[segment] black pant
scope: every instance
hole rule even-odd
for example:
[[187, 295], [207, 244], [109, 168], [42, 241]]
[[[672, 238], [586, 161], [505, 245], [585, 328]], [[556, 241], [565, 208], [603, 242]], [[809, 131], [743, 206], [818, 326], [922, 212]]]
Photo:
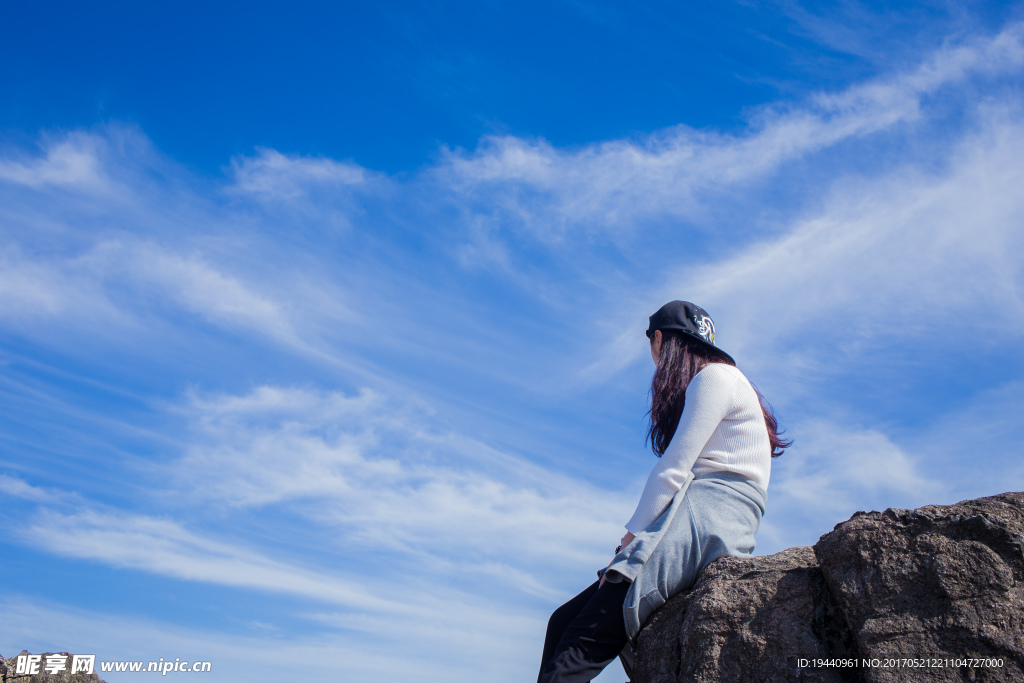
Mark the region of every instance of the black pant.
[[623, 649], [628, 641], [623, 618], [623, 603], [631, 584], [625, 581], [616, 583], [606, 582], [599, 587], [598, 581], [554, 611], [548, 623], [538, 683], [587, 683], [599, 674]]

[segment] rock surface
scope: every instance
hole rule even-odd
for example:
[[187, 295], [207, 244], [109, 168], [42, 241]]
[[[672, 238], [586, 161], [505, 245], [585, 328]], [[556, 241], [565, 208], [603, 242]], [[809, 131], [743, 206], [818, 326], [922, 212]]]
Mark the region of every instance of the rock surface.
[[[5, 683], [105, 683], [96, 673], [89, 674], [81, 673], [70, 674], [67, 670], [58, 672], [53, 674], [45, 673], [43, 666], [47, 660], [47, 656], [62, 655], [66, 657], [66, 666], [70, 667], [71, 659], [68, 653], [42, 653], [40, 673], [31, 675], [21, 675], [17, 674], [16, 662], [18, 655], [6, 659], [0, 654], [0, 682]], [[19, 655], [29, 655], [28, 651], [22, 651]]]
[[[858, 513], [821, 538], [814, 547], [791, 548], [775, 555], [751, 558], [721, 558], [706, 569], [693, 589], [677, 595], [653, 615], [639, 635], [632, 683], [745, 681], [863, 681], [867, 683], [898, 681], [1024, 681], [1024, 493], [1006, 493], [947, 506], [928, 506], [914, 510], [890, 509], [884, 512]], [[854, 661], [856, 666], [813, 666], [820, 659]]]

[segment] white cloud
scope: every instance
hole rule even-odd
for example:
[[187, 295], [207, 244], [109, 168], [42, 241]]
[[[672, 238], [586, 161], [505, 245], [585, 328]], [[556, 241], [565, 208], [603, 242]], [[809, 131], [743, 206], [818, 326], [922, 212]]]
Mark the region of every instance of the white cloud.
[[173, 521], [143, 516], [106, 513], [88, 510], [67, 515], [43, 509], [29, 526], [16, 532], [24, 542], [59, 555], [96, 560], [118, 567], [148, 571], [181, 579], [291, 594], [359, 609], [408, 614], [417, 610], [399, 602], [385, 599], [349, 577], [345, 581], [288, 565], [229, 544], [204, 538], [188, 531]]
[[0, 253], [0, 320], [23, 325], [29, 321], [58, 318], [71, 319], [80, 322], [89, 318], [109, 324], [115, 321], [125, 322], [123, 315], [104, 293], [102, 278], [91, 268], [89, 256], [49, 260], [30, 257], [15, 246], [10, 246]]
[[959, 84], [969, 76], [1005, 74], [1019, 70], [1024, 61], [1024, 28], [1014, 24], [996, 36], [972, 43], [944, 48], [914, 70], [858, 85], [836, 94], [820, 94], [801, 106], [763, 109], [754, 117], [750, 133], [734, 137], [678, 126], [637, 141], [618, 140], [562, 151], [542, 140], [529, 140], [508, 136], [487, 138], [475, 153], [450, 152], [437, 172], [439, 180], [483, 213], [504, 210], [508, 222], [532, 232], [545, 241], [559, 241], [570, 227], [628, 229], [641, 219], [687, 216], [703, 211], [704, 197], [773, 174], [786, 162], [806, 157], [843, 141], [870, 135], [919, 118], [923, 99], [946, 86]]
[[819, 419], [800, 423], [800, 442], [773, 464], [777, 472], [773, 473], [772, 488], [790, 504], [800, 504], [810, 514], [852, 512], [852, 507], [877, 500], [878, 493], [899, 494], [904, 501], [916, 501], [921, 504], [943, 491], [945, 486], [938, 478], [921, 471], [918, 463], [881, 432], [873, 429], [854, 429]]
[[1017, 190], [1024, 182], [1024, 129], [999, 112], [984, 122], [982, 133], [965, 140], [951, 160], [951, 170], [934, 177], [906, 168], [873, 182], [840, 184], [822, 214], [797, 223], [789, 233], [774, 242], [752, 245], [733, 258], [676, 276], [670, 291], [687, 292], [713, 310], [724, 310], [721, 338], [733, 349], [754, 355], [758, 349], [777, 340], [799, 348], [801, 341], [871, 339], [878, 343], [933, 334], [938, 329], [960, 332], [949, 343], [970, 343], [988, 337], [1020, 334], [1024, 329], [1024, 305], [1017, 282], [1022, 272], [1024, 237], [1019, 228], [1024, 217], [1024, 198]]
[[[814, 418], [793, 420], [791, 432], [796, 436], [796, 445], [774, 462], [769, 492], [769, 511], [759, 533], [759, 552], [772, 553], [792, 545], [811, 544], [836, 524], [848, 519], [856, 510], [881, 510], [892, 507], [911, 508], [932, 504], [947, 505], [959, 501], [1023, 489], [1024, 481], [1024, 447], [1018, 435], [1024, 382], [1012, 380], [963, 397], [951, 410], [939, 411], [926, 397], [916, 399], [932, 408], [932, 418], [912, 429], [903, 429], [899, 444], [878, 428], [863, 428], [837, 419]], [[968, 380], [965, 385], [989, 386]]]
[[[257, 633], [241, 628], [233, 634], [224, 628], [211, 629], [198, 605], [193, 623], [178, 624], [86, 609], [79, 605], [55, 603], [11, 594], [0, 596], [0, 607], [7, 618], [0, 622], [0, 641], [13, 648], [2, 653], [8, 657], [24, 648], [35, 653], [56, 650], [97, 655], [97, 674], [110, 683], [139, 680], [138, 674], [99, 673], [99, 661], [152, 661], [163, 660], [211, 661], [212, 669], [201, 676], [205, 681], [233, 683], [240, 680], [257, 680], [272, 671], [284, 678], [308, 681], [370, 683], [381, 681], [474, 682], [484, 676], [493, 681], [520, 680], [535, 672], [540, 646], [531, 636], [543, 630], [542, 622], [512, 618], [500, 631], [497, 624], [475, 633], [418, 628], [416, 618], [378, 622], [369, 617], [356, 617], [348, 621], [331, 623], [336, 615], [320, 615], [318, 621], [341, 631], [291, 634]], [[381, 632], [396, 637], [380, 639], [353, 637], [353, 631]]]
[[225, 273], [196, 256], [188, 257], [168, 252], [150, 245], [141, 245], [129, 250], [123, 262], [138, 285], [156, 287], [184, 310], [200, 315], [210, 322], [228, 328], [242, 328], [267, 336], [284, 345], [307, 351], [310, 347], [298, 334], [286, 310], [286, 305], [273, 299], [271, 295], [258, 292], [255, 284]]
[[0, 159], [0, 181], [5, 181], [33, 188], [41, 188], [47, 186], [95, 191], [107, 188], [109, 181], [104, 172], [98, 156], [99, 138], [86, 134], [72, 134], [62, 141], [50, 144], [45, 148], [45, 157], [26, 161], [21, 161], [10, 159]]
[[[0, 191], [4, 196], [0, 230], [6, 240], [0, 250], [0, 324], [37, 339], [47, 336], [49, 343], [82, 335], [107, 342], [131, 343], [159, 327], [165, 332], [180, 325], [181, 312], [226, 331], [266, 340], [326, 364], [358, 371], [323, 341], [361, 323], [336, 264], [323, 262], [297, 248], [284, 247], [260, 231], [251, 206], [225, 199], [155, 152], [144, 135], [130, 127], [112, 125], [95, 132], [73, 132], [54, 139], [43, 137], [41, 152], [35, 156], [16, 150], [0, 161]], [[235, 161], [242, 194], [292, 193], [296, 188], [321, 187], [326, 191], [315, 201], [302, 203], [315, 218], [330, 215], [346, 221], [344, 209], [320, 210], [332, 203], [336, 186], [379, 186], [383, 180], [352, 165], [326, 160], [295, 158], [264, 149], [256, 158]], [[161, 347], [181, 341], [173, 333], [162, 339]], [[70, 186], [84, 192], [64, 192]]]
[[378, 176], [355, 164], [323, 158], [311, 158], [285, 155], [271, 149], [260, 149], [255, 157], [240, 157], [233, 160], [232, 167], [235, 178], [234, 189], [267, 200], [293, 200], [304, 196], [311, 187], [343, 188], [362, 185], [371, 180], [379, 180]]
[[6, 497], [35, 502], [43, 502], [53, 499], [54, 492], [33, 486], [20, 479], [0, 474], [0, 491]]
[[[332, 553], [330, 562], [339, 568], [329, 572], [273, 559], [266, 554], [191, 531], [175, 521], [142, 515], [84, 509], [65, 514], [43, 508], [27, 520], [14, 525], [14, 537], [25, 544], [59, 556], [90, 560], [117, 568], [141, 571], [172, 578], [301, 599], [278, 617], [285, 620], [305, 619], [316, 634], [300, 641], [325, 653], [352, 654], [348, 666], [365, 677], [373, 670], [374, 659], [391, 656], [401, 647], [398, 668], [421, 664], [429, 678], [439, 658], [461, 662], [465, 668], [456, 671], [460, 680], [474, 680], [470, 674], [494, 669], [497, 681], [521, 665], [525, 656], [533, 656], [543, 632], [542, 617], [508, 598], [518, 592], [518, 578], [490, 597], [482, 597], [464, 589], [459, 582], [444, 582], [426, 572], [396, 576], [393, 572], [366, 571], [375, 566], [365, 544]], [[155, 649], [152, 645], [130, 652], [134, 639], [119, 641], [108, 641], [102, 658], [142, 659]], [[204, 648], [191, 649], [189, 653], [161, 651], [157, 655], [212, 659], [211, 651], [223, 653], [225, 638], [212, 638]], [[90, 639], [76, 635], [58, 644], [63, 649]], [[337, 638], [322, 626], [343, 631]], [[271, 643], [280, 646], [283, 640], [271, 634]], [[45, 634], [51, 644], [58, 634], [51, 631]], [[26, 638], [28, 631], [23, 629], [18, 637]]]
[[[747, 245], [721, 261], [680, 267], [648, 294], [626, 293], [618, 303], [619, 316], [608, 325], [605, 345], [580, 373], [591, 381], [608, 377], [645, 356], [645, 345], [636, 343], [637, 330], [645, 328], [645, 316], [673, 298], [692, 300], [707, 308], [715, 318], [719, 344], [757, 375], [784, 383], [788, 371], [830, 372], [843, 368], [864, 349], [888, 348], [933, 347], [936, 334], [943, 334], [944, 344], [955, 347], [1017, 338], [1024, 333], [1024, 300], [1019, 283], [1024, 275], [1024, 196], [1018, 190], [1024, 183], [1024, 126], [1019, 125], [1016, 110], [990, 109], [979, 118], [978, 129], [952, 149], [946, 169], [928, 173], [908, 165], [875, 179], [837, 182], [823, 209], [796, 221], [782, 236]], [[807, 374], [798, 373], [792, 379], [803, 382]]]
[[600, 563], [609, 539], [616, 539], [632, 505], [622, 494], [602, 490], [545, 470], [468, 438], [430, 426], [436, 420], [411, 404], [401, 404], [369, 391], [350, 397], [338, 393], [264, 386], [242, 396], [193, 397], [185, 410], [196, 422], [195, 442], [174, 470], [181, 483], [203, 499], [248, 507], [297, 501], [304, 514], [333, 527], [346, 539], [417, 556], [441, 571], [452, 562], [445, 548], [462, 547], [459, 566], [493, 574], [505, 571], [498, 566], [522, 568], [541, 558], [557, 556], [556, 564]]
[[124, 237], [96, 242], [84, 250], [73, 254], [29, 254], [14, 246], [0, 253], [0, 321], [33, 335], [57, 327], [117, 338], [123, 342], [146, 335], [155, 317], [171, 324], [177, 312], [189, 314], [215, 327], [266, 339], [292, 351], [336, 365], [344, 364], [318, 337], [315, 331], [331, 324], [353, 324], [357, 318], [346, 305], [344, 295], [329, 282], [314, 286], [303, 274], [285, 271], [278, 280], [250, 272], [237, 273], [216, 254], [209, 255]]
[[858, 510], [881, 510], [892, 507], [912, 508], [927, 504], [948, 503], [956, 471], [939, 465], [931, 452], [914, 449], [911, 453], [878, 429], [864, 428], [823, 418], [794, 421], [792, 433], [797, 435], [796, 444], [773, 462], [767, 511], [758, 534], [758, 553], [769, 554], [796, 545], [809, 545]]

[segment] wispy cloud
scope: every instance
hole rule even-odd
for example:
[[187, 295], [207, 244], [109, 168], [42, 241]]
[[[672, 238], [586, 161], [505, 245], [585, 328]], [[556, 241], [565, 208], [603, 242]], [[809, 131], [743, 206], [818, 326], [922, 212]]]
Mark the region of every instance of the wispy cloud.
[[[1011, 112], [996, 111], [983, 118], [980, 131], [963, 142], [953, 154], [949, 170], [932, 175], [906, 167], [875, 181], [840, 183], [823, 213], [798, 222], [792, 231], [775, 241], [754, 245], [733, 258], [677, 276], [669, 287], [675, 291], [686, 291], [722, 311], [730, 344], [750, 357], [767, 344], [801, 348], [800, 338], [881, 344], [921, 337], [958, 325], [964, 334], [947, 342], [960, 345], [979, 338], [1019, 334], [1024, 328], [1024, 308], [1018, 284], [1024, 245], [1019, 228], [1024, 203], [1015, 189], [1024, 179], [1024, 167], [1018, 162], [1024, 146], [1024, 131]], [[766, 305], [779, 312], [767, 325], [762, 313]]]
[[286, 346], [305, 351], [311, 351], [310, 344], [300, 336], [288, 314], [287, 304], [273, 299], [271, 295], [259, 292], [256, 284], [226, 273], [197, 256], [190, 257], [168, 252], [149, 245], [141, 245], [130, 250], [121, 261], [127, 266], [138, 287], [154, 286], [172, 302], [189, 312], [198, 314], [211, 323], [228, 328], [241, 328], [270, 338]]
[[823, 209], [795, 220], [791, 228], [776, 237], [749, 244], [721, 261], [692, 264], [677, 269], [647, 293], [634, 292], [618, 304], [620, 315], [601, 354], [583, 372], [586, 377], [605, 377], [635, 362], [645, 351], [634, 342], [635, 330], [643, 321], [638, 311], [653, 311], [665, 301], [680, 297], [699, 301], [716, 316], [722, 344], [748, 368], [777, 375], [778, 364], [768, 360], [784, 353], [813, 370], [846, 368], [861, 353], [899, 342], [906, 348], [930, 345], [934, 335], [953, 326], [962, 332], [944, 340], [955, 347], [1016, 337], [1024, 331], [1024, 302], [1019, 285], [1024, 241], [1019, 226], [1024, 215], [1024, 203], [1016, 189], [1024, 180], [1024, 133], [1013, 107], [986, 110], [979, 118], [977, 128], [952, 150], [945, 169], [927, 171], [908, 164], [875, 179], [849, 179], [835, 184]]
[[[943, 494], [946, 486], [882, 433], [872, 429], [857, 430], [834, 423], [819, 420], [801, 423], [801, 443], [776, 464], [779, 471], [773, 478], [774, 489], [781, 498], [804, 507], [808, 515], [850, 515], [857, 504], [864, 504], [865, 499], [880, 500], [883, 493], [888, 496], [892, 506], [914, 507]], [[891, 498], [894, 493], [899, 495], [899, 502]]]
[[[476, 440], [431, 426], [434, 419], [414, 406], [367, 391], [357, 395], [263, 386], [244, 396], [194, 397], [185, 410], [195, 418], [197, 440], [174, 470], [188, 488], [205, 499], [243, 506], [258, 506], [296, 501], [305, 515], [334, 527], [345, 541], [412, 554], [442, 570], [449, 565], [445, 548], [459, 547], [462, 569], [479, 566], [482, 572], [501, 572], [500, 566], [522, 569], [545, 557], [558, 564], [585, 562], [598, 563], [608, 538], [614, 538], [630, 511], [630, 499], [545, 470], [522, 458], [500, 452]], [[558, 534], [540, 531], [559, 528]]]
[[487, 211], [502, 210], [511, 227], [534, 235], [546, 242], [559, 242], [569, 229], [628, 231], [640, 221], [692, 216], [702, 211], [709, 198], [776, 172], [784, 163], [806, 157], [844, 141], [877, 133], [920, 118], [923, 99], [944, 87], [960, 83], [969, 76], [1004, 74], [1018, 70], [1024, 62], [1024, 29], [1015, 24], [992, 38], [944, 48], [915, 69], [855, 86], [839, 93], [819, 94], [807, 102], [786, 107], [770, 106], [753, 115], [749, 133], [733, 136], [679, 126], [635, 141], [619, 140], [594, 144], [575, 150], [559, 150], [542, 140], [490, 136], [474, 153], [451, 151], [437, 173], [462, 199]]
[[384, 182], [381, 174], [374, 174], [356, 164], [336, 161], [331, 159], [290, 156], [271, 149], [261, 149], [253, 157], [239, 157], [233, 160], [234, 190], [254, 195], [263, 200], [293, 200], [306, 195], [311, 188], [322, 187], [334, 190], [363, 185], [371, 181]]
[[[9, 618], [0, 623], [0, 641], [34, 652], [64, 650], [80, 654], [97, 654], [97, 662], [166, 660], [211, 661], [212, 669], [202, 675], [205, 680], [228, 682], [258, 678], [273, 670], [283, 676], [327, 683], [341, 679], [358, 683], [380, 681], [477, 681], [482, 676], [524, 678], [534, 672], [535, 645], [526, 635], [544, 625], [514, 621], [489, 631], [473, 633], [460, 632], [406, 633], [417, 629], [417, 619], [397, 620], [375, 625], [359, 619], [331, 625], [332, 615], [308, 615], [331, 628], [328, 632], [271, 638], [243, 625], [234, 633], [206, 628], [183, 628], [152, 619], [145, 619], [9, 594], [0, 597], [0, 607]], [[403, 638], [402, 656], [397, 656], [390, 641], [353, 640], [349, 634], [353, 627], [383, 626]], [[113, 682], [137, 680], [138, 674], [101, 673], [102, 679]], [[2, 654], [9, 657], [17, 652], [4, 650]]]
[[70, 258], [47, 260], [32, 257], [13, 244], [0, 252], [0, 313], [5, 323], [25, 324], [32, 321], [62, 317], [81, 323], [89, 318], [108, 324], [125, 321], [123, 313], [104, 293], [102, 280], [92, 267], [92, 259], [89, 254]]
[[54, 329], [73, 329], [126, 343], [148, 337], [155, 322], [165, 329], [176, 326], [181, 314], [192, 318], [195, 323], [260, 338], [295, 353], [337, 366], [345, 363], [318, 336], [329, 325], [351, 325], [357, 318], [335, 284], [312, 284], [306, 275], [285, 268], [279, 279], [257, 281], [258, 274], [230, 262], [215, 250], [203, 251], [136, 239], [125, 233], [116, 237], [100, 240], [72, 253], [40, 253], [14, 245], [0, 252], [0, 322], [30, 335], [47, 334]]
[[0, 475], [0, 490], [5, 496], [10, 498], [34, 502], [39, 502], [52, 501], [55, 495], [54, 491], [45, 489], [31, 485], [20, 479], [6, 475]]
[[148, 571], [181, 579], [293, 594], [354, 608], [388, 612], [407, 612], [410, 608], [397, 602], [380, 598], [360, 584], [322, 575], [272, 560], [229, 544], [204, 538], [188, 531], [173, 521], [142, 516], [106, 513], [89, 510], [71, 514], [65, 514], [43, 510], [30, 526], [17, 532], [25, 542], [56, 554], [101, 561], [118, 567]]
[[816, 417], [795, 422], [793, 432], [798, 435], [797, 444], [773, 463], [768, 499], [768, 510], [759, 531], [758, 553], [773, 553], [794, 545], [809, 545], [858, 510], [881, 510], [891, 507], [910, 508], [928, 504], [950, 503], [951, 492], [955, 489], [954, 474], [959, 468], [937, 460], [933, 451], [912, 449], [899, 445], [879, 429], [854, 425], [849, 422]]
[[[366, 572], [370, 552], [366, 544], [353, 544], [354, 550], [333, 555], [341, 568], [330, 572], [270, 558], [264, 553], [193, 531], [169, 519], [77, 506], [79, 510], [67, 513], [42, 508], [26, 520], [14, 523], [15, 535], [23, 544], [58, 556], [88, 560], [121, 569], [146, 572], [165, 577], [300, 599], [293, 612], [278, 617], [291, 621], [297, 618], [329, 628], [306, 640], [307, 645], [352, 653], [346, 665], [364, 677], [382, 670], [376, 663], [389, 657], [399, 642], [406, 650], [401, 666], [412, 666], [410, 660], [418, 660], [425, 678], [432, 678], [440, 672], [435, 658], [460, 658], [462, 670], [448, 673], [467, 681], [497, 667], [524, 670], [524, 656], [535, 649], [534, 641], [543, 626], [538, 616], [509, 602], [500, 592], [495, 597], [482, 596], [426, 575], [397, 576], [389, 572]], [[124, 649], [135, 640], [103, 643], [102, 658], [140, 659], [153, 650], [152, 644], [132, 652]], [[233, 650], [222, 638], [213, 638], [184, 656], [209, 659]], [[61, 643], [64, 648], [84, 640], [77, 636]], [[165, 648], [177, 639], [157, 641]], [[23, 645], [27, 634], [21, 631], [18, 642]], [[94, 648], [98, 641], [86, 638]], [[161, 656], [184, 654], [160, 652]], [[57, 635], [47, 631], [47, 639]]]
[[97, 191], [107, 188], [108, 180], [102, 168], [102, 164], [97, 155], [97, 138], [86, 134], [75, 133], [65, 140], [50, 144], [45, 151], [45, 157], [23, 160], [15, 158], [0, 159], [0, 180], [26, 186], [32, 188], [41, 188], [46, 186]]

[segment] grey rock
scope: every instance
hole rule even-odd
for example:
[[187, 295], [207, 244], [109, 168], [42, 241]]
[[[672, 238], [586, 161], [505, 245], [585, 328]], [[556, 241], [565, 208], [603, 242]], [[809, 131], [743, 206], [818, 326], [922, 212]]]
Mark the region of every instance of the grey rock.
[[[931, 681], [1024, 681], [1024, 493], [1007, 493], [948, 506], [927, 506], [915, 510], [889, 509], [884, 512], [858, 513], [819, 540], [814, 547], [828, 586], [862, 657], [884, 659], [1002, 659], [1002, 667], [942, 665], [919, 674]], [[895, 668], [873, 667], [865, 670], [866, 682], [908, 681], [907, 671]]]
[[638, 637], [636, 658], [631, 678], [633, 682], [704, 681], [800, 681], [830, 683], [858, 679], [839, 669], [799, 668], [798, 658], [825, 658], [848, 655], [843, 633], [829, 631], [835, 619], [834, 608], [812, 548], [798, 546], [773, 555], [751, 558], [723, 557], [707, 567], [692, 590], [676, 595], [651, 617]]
[[[105, 683], [95, 672], [91, 674], [78, 673], [72, 674], [67, 670], [51, 674], [45, 672], [41, 665], [39, 674], [27, 675], [18, 675], [16, 667], [17, 655], [6, 659], [0, 654], [0, 682], [5, 683]], [[48, 652], [42, 654], [42, 663], [45, 664], [47, 656], [56, 654], [67, 656], [67, 667], [70, 668], [71, 656], [66, 652], [56, 653]], [[30, 655], [24, 649], [19, 655]]]
[[[1007, 493], [948, 506], [928, 506], [914, 510], [890, 509], [884, 512], [858, 513], [821, 538], [815, 546], [792, 548], [774, 555], [751, 558], [720, 558], [706, 569], [693, 588], [674, 597], [648, 620], [638, 637], [632, 683], [756, 681], [888, 682], [893, 681], [1024, 681], [1024, 493]], [[856, 662], [857, 666], [814, 666], [815, 660]]]

